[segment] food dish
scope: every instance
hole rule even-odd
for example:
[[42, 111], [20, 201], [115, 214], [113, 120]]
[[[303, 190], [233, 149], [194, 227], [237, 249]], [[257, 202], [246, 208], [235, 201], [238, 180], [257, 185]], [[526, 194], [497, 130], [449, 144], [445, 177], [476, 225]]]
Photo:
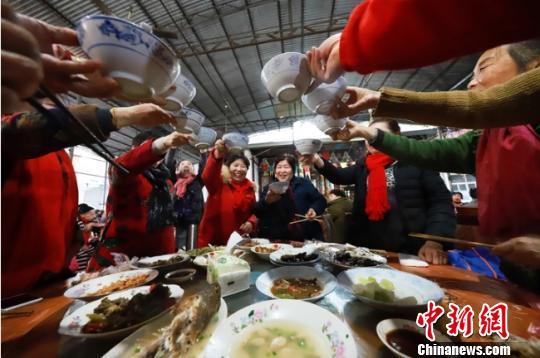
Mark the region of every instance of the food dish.
[[280, 250], [271, 254], [270, 255], [270, 262], [276, 265], [308, 265], [313, 264], [319, 261], [320, 257], [318, 253], [316, 253], [314, 249], [309, 247], [304, 247], [302, 248], [291, 248]]
[[277, 279], [273, 283], [271, 291], [276, 297], [284, 299], [302, 299], [311, 298], [319, 295], [322, 290], [321, 286], [318, 282], [317, 278], [301, 278], [288, 277], [288, 278]]
[[87, 315], [89, 320], [81, 329], [81, 333], [102, 333], [122, 329], [145, 321], [170, 307], [175, 303], [175, 299], [170, 297], [171, 293], [168, 287], [161, 284], [152, 284], [148, 293], [138, 293], [130, 298], [122, 297], [115, 299], [104, 298], [92, 313]]
[[319, 268], [304, 266], [285, 266], [270, 270], [260, 275], [257, 279], [255, 283], [256, 288], [262, 293], [267, 296], [275, 298], [285, 298], [285, 297], [277, 295], [271, 290], [275, 282], [284, 279], [307, 279], [311, 280], [315, 279], [321, 290], [315, 295], [301, 299], [307, 301], [315, 301], [320, 299], [333, 292], [337, 285], [337, 280], [333, 275], [326, 271]]
[[189, 256], [179, 253], [174, 254], [160, 255], [159, 256], [147, 257], [141, 259], [135, 264], [137, 267], [148, 268], [153, 268], [161, 270], [171, 270], [183, 264], [189, 260]]
[[240, 250], [247, 251], [251, 251], [251, 248], [258, 245], [267, 244], [271, 242], [267, 239], [263, 238], [249, 238], [251, 239], [246, 239], [237, 244], [236, 248]]
[[212, 318], [220, 307], [220, 289], [218, 285], [211, 285], [210, 287], [181, 301], [174, 309], [175, 316], [172, 321], [166, 328], [162, 330], [160, 335], [152, 342], [138, 352], [137, 357], [183, 357], [192, 347], [198, 340]]
[[211, 252], [223, 251], [225, 248], [225, 246], [215, 246], [209, 245], [209, 246], [198, 248], [193, 249], [186, 252], [190, 257], [194, 258], [201, 255]]
[[[256, 303], [246, 307], [234, 313], [216, 329], [203, 354], [203, 358], [226, 357], [242, 357], [235, 354], [250, 337], [254, 333], [264, 329], [276, 329], [290, 331], [289, 327], [294, 327], [294, 333], [288, 338], [293, 340], [305, 335], [308, 340], [307, 345], [312, 348], [311, 342], [316, 342], [318, 356], [327, 357], [356, 358], [358, 354], [353, 334], [347, 325], [337, 317], [322, 307], [306, 302], [298, 300], [270, 300]], [[280, 349], [274, 357], [305, 357], [308, 355], [300, 354], [287, 355], [287, 352]], [[263, 341], [263, 345], [270, 346], [274, 343], [282, 348], [283, 338], [274, 341], [279, 337], [274, 337], [271, 341]]]
[[[160, 335], [170, 324], [175, 316], [174, 312], [170, 311], [160, 317], [150, 322], [146, 325], [140, 328], [127, 337], [106, 353], [102, 358], [121, 358], [144, 357], [148, 350], [148, 347], [156, 340], [156, 335]], [[227, 318], [228, 312], [228, 308], [226, 303], [222, 297], [219, 306], [219, 310], [212, 316], [204, 329], [199, 334], [195, 342], [182, 357], [185, 358], [198, 358], [200, 354], [206, 346], [216, 328]]]
[[[168, 301], [169, 298], [175, 301], [181, 298], [184, 292], [178, 285], [162, 285], [171, 293], [165, 298], [162, 290], [158, 291], [159, 295], [153, 295], [148, 298], [143, 297], [149, 294], [155, 285], [132, 288], [128, 290], [111, 294], [104, 298], [89, 303], [81, 307], [62, 319], [58, 330], [60, 334], [83, 338], [103, 338], [114, 337], [124, 335], [134, 330], [150, 320], [167, 311], [171, 306], [172, 301]], [[121, 309], [125, 311], [129, 309], [130, 317], [128, 318], [116, 314], [115, 311]], [[98, 321], [102, 318], [107, 321], [105, 325], [98, 324]], [[140, 313], [155, 305], [155, 309], [151, 309], [145, 314]], [[130, 305], [125, 304], [135, 298]], [[102, 315], [106, 317], [97, 317], [97, 315]], [[86, 325], [92, 321], [92, 325]]]
[[[441, 301], [444, 296], [443, 290], [435, 283], [419, 276], [392, 269], [367, 267], [365, 268], [357, 268], [344, 271], [338, 275], [338, 283], [362, 302], [378, 309], [400, 312], [406, 310], [410, 310], [419, 311], [425, 308], [429, 299], [437, 302]], [[368, 287], [363, 287], [370, 283], [369, 276], [378, 282], [377, 287], [385, 280], [390, 282], [391, 286], [384, 283], [382, 284], [393, 293], [382, 292], [372, 284]], [[377, 299], [375, 299], [375, 290], [378, 290]], [[364, 288], [368, 293], [364, 294]], [[385, 299], [380, 300], [381, 296]]]
[[[397, 356], [404, 358], [416, 357], [417, 355], [418, 344], [432, 344], [425, 336], [425, 329], [420, 327], [413, 321], [402, 319], [387, 319], [378, 323], [376, 328], [377, 334], [381, 341]], [[435, 343], [451, 343], [452, 341], [434, 328]]]
[[366, 267], [383, 265], [387, 263], [387, 259], [365, 248], [342, 248], [329, 246], [321, 250], [322, 257], [329, 263], [337, 267], [347, 269], [357, 267]]
[[125, 271], [89, 280], [72, 287], [65, 291], [64, 296], [69, 298], [76, 299], [90, 300], [102, 297], [113, 292], [135, 287], [140, 286], [151, 281], [158, 276], [159, 272], [157, 270], [149, 269], [140, 269], [136, 270]]
[[252, 252], [260, 258], [266, 260], [268, 260], [270, 255], [275, 252], [284, 249], [292, 248], [293, 247], [287, 244], [274, 243], [270, 243], [268, 244], [264, 244], [255, 246], [251, 248], [251, 252]]

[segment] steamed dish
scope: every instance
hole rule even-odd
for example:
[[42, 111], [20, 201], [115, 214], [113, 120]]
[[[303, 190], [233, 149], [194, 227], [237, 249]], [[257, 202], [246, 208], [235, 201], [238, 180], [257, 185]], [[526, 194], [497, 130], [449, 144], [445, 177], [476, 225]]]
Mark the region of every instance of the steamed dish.
[[371, 276], [367, 277], [361, 277], [356, 281], [358, 282], [351, 287], [355, 295], [374, 300], [386, 303], [392, 303], [404, 305], [413, 305], [418, 303], [415, 297], [410, 296], [402, 298], [397, 298], [394, 291], [396, 286], [388, 279], [382, 279], [378, 282], [374, 277]]
[[279, 298], [286, 299], [302, 299], [314, 297], [320, 294], [322, 290], [321, 286], [318, 282], [316, 278], [311, 279], [299, 278], [288, 278], [284, 279], [278, 279], [274, 281], [271, 290], [272, 294]]
[[161, 266], [170, 265], [184, 261], [184, 257], [181, 255], [177, 255], [179, 256], [174, 256], [166, 260], [159, 260], [149, 263], [144, 263], [138, 262], [137, 265], [141, 267], [154, 267]]
[[234, 345], [230, 357], [239, 358], [261, 358], [265, 357], [288, 358], [316, 358], [331, 357], [332, 355], [328, 348], [324, 346], [325, 340], [317, 337], [308, 329], [297, 324], [285, 321], [273, 321], [250, 329], [242, 335], [240, 342]]
[[301, 252], [302, 253], [294, 254], [286, 254], [281, 256], [280, 261], [288, 263], [299, 263], [312, 261], [317, 259], [318, 255], [313, 253]]
[[354, 250], [340, 250], [334, 253], [333, 258], [334, 262], [340, 265], [348, 267], [364, 267], [375, 266], [379, 265], [384, 264], [383, 258], [373, 253], [366, 249], [359, 248]]
[[212, 285], [212, 286], [179, 302], [174, 309], [174, 319], [148, 347], [136, 347], [134, 357], [142, 358], [143, 357], [148, 358], [153, 357], [157, 358], [172, 357], [185, 357], [195, 343], [202, 339], [201, 334], [206, 328], [212, 318], [219, 309], [220, 305], [220, 289], [218, 285]]

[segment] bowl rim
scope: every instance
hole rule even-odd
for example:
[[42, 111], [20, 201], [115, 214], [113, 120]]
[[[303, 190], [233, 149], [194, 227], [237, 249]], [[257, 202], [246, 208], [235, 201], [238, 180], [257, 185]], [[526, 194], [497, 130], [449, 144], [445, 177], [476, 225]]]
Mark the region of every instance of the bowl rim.
[[[144, 29], [140, 26], [135, 23], [125, 19], [116, 16], [97, 14], [92, 15], [87, 15], [80, 19], [77, 23], [76, 29], [82, 26], [82, 22], [86, 20], [103, 19], [113, 19], [118, 21], [124, 23], [135, 26], [138, 29], [149, 35], [158, 41], [162, 45], [177, 59], [178, 59], [175, 51], [166, 43], [160, 38], [154, 34]], [[179, 66], [179, 61], [177, 61], [177, 65]]]

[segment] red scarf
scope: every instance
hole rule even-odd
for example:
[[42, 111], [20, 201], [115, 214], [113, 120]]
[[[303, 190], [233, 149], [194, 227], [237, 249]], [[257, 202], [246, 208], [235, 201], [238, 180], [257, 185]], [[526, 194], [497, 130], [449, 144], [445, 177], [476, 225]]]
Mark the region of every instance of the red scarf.
[[381, 152], [367, 155], [365, 162], [368, 171], [366, 205], [365, 211], [370, 221], [381, 221], [384, 217], [385, 213], [389, 211], [391, 207], [388, 199], [386, 178], [385, 171], [385, 167], [396, 160], [387, 155]]
[[540, 138], [531, 125], [521, 125], [505, 128], [485, 129], [478, 142], [476, 160], [476, 174], [478, 189], [478, 205], [479, 227], [481, 234], [493, 238], [505, 239], [529, 233], [540, 233]]
[[183, 198], [186, 192], [187, 188], [187, 186], [193, 182], [195, 180], [196, 176], [193, 174], [189, 174], [185, 177], [179, 177], [174, 186], [177, 198]]

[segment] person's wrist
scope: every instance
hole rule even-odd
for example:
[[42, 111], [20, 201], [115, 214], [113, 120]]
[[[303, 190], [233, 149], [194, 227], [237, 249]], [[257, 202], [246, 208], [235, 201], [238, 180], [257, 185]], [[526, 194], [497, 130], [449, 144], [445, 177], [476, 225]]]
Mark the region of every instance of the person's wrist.
[[324, 162], [320, 156], [316, 155], [313, 162], [315, 167], [318, 168], [322, 168], [324, 166]]
[[111, 108], [110, 112], [112, 116], [112, 122], [114, 126], [118, 129], [119, 129], [128, 125], [124, 111], [125, 111], [125, 109], [117, 107], [113, 107], [115, 108]]

